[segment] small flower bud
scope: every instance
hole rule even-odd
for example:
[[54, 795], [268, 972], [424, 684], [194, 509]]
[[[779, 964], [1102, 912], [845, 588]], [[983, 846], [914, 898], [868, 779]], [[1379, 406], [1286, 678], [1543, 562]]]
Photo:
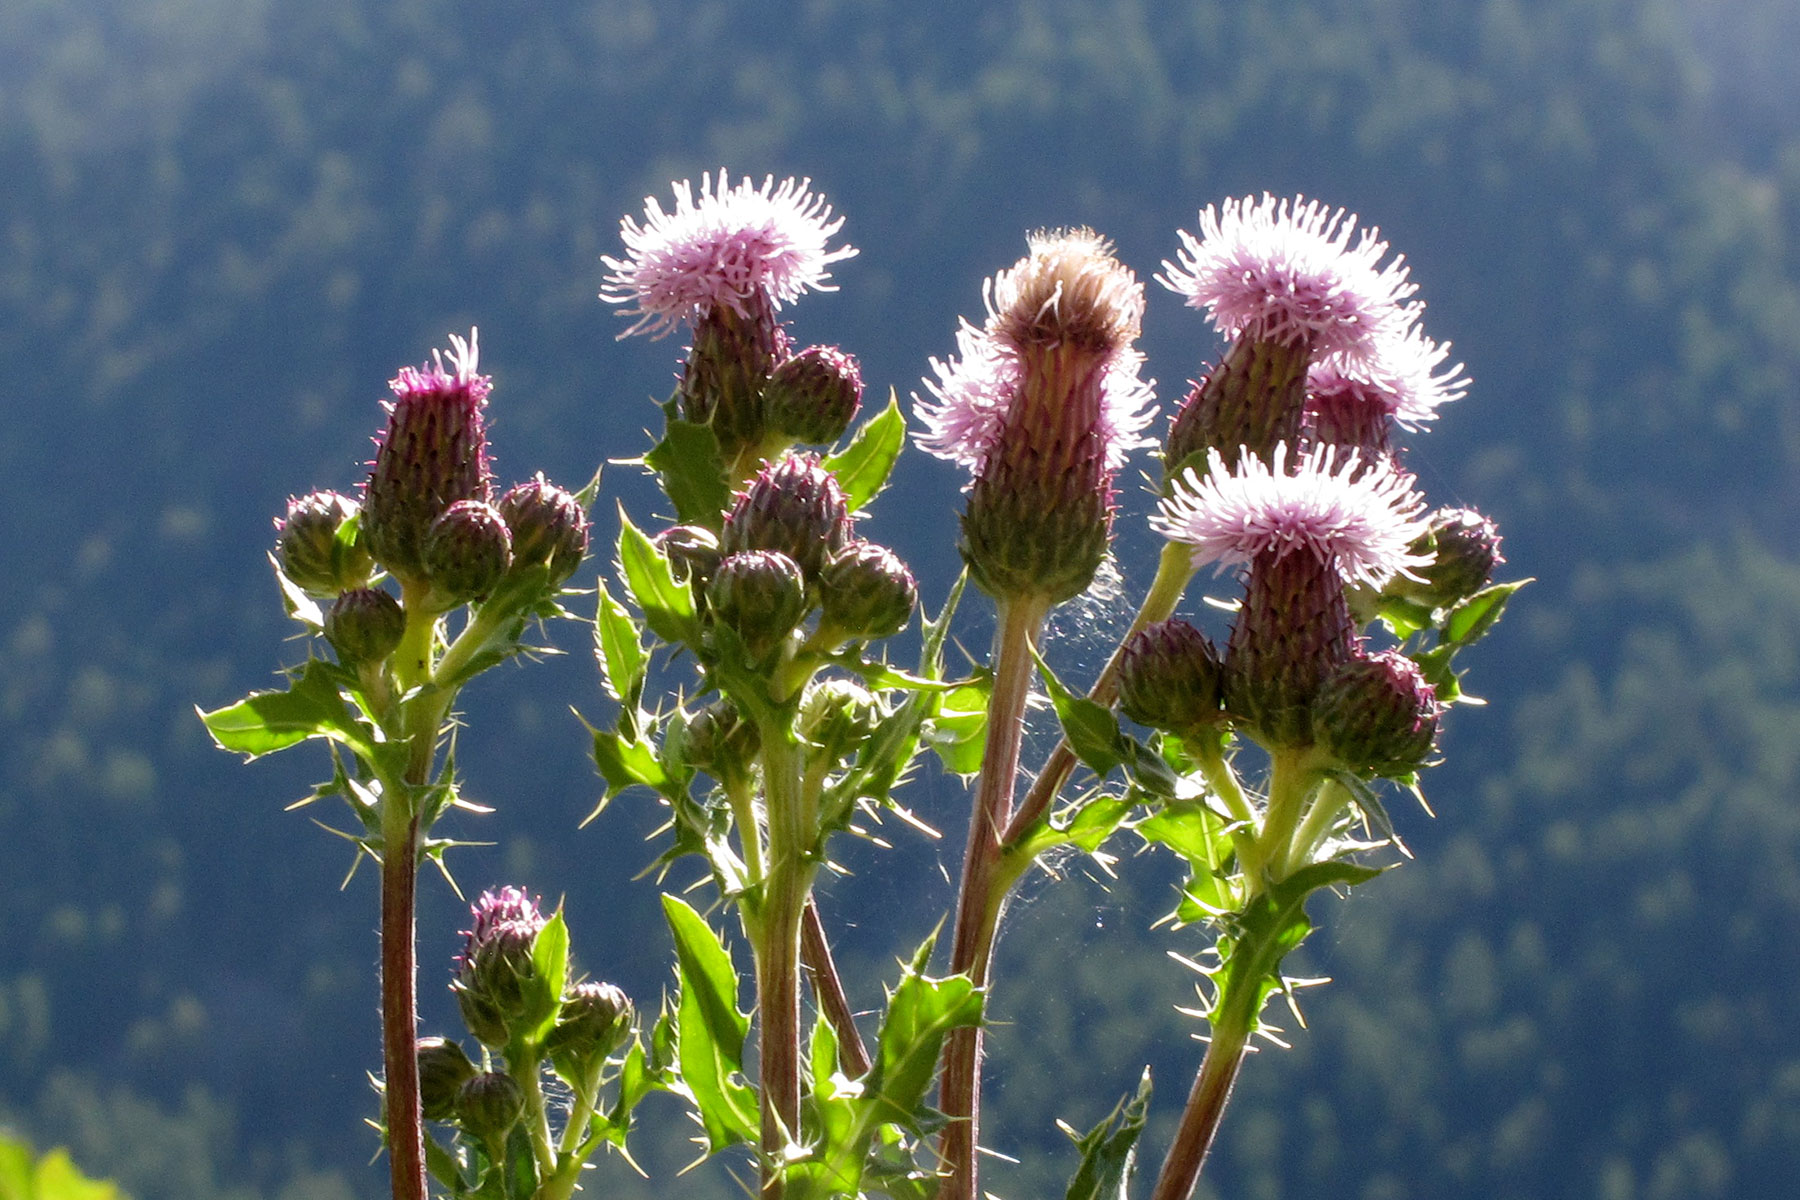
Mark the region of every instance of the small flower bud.
[[789, 455], [765, 467], [738, 496], [725, 521], [719, 541], [722, 552], [729, 555], [748, 550], [780, 551], [800, 566], [809, 584], [816, 584], [827, 556], [851, 541], [853, 523], [838, 481], [811, 454]]
[[721, 562], [708, 588], [708, 598], [717, 621], [736, 632], [754, 662], [764, 661], [782, 640], [797, 627], [807, 613], [806, 579], [799, 565], [786, 554], [769, 550], [750, 550], [731, 554]]
[[798, 727], [801, 738], [819, 752], [817, 757], [826, 762], [834, 762], [852, 752], [873, 733], [884, 714], [878, 700], [860, 684], [847, 679], [826, 679], [810, 684], [801, 700]]
[[454, 503], [430, 526], [424, 543], [422, 561], [436, 601], [446, 607], [486, 596], [506, 573], [512, 558], [511, 534], [503, 517], [492, 505], [472, 500]]
[[529, 481], [514, 486], [504, 494], [496, 507], [511, 535], [512, 568], [514, 572], [541, 565], [547, 568], [550, 587], [559, 587], [571, 577], [587, 553], [589, 538], [588, 519], [574, 495], [550, 482], [540, 473]]
[[635, 1013], [629, 997], [618, 986], [598, 981], [585, 981], [574, 986], [564, 997], [558, 1020], [546, 1042], [546, 1049], [553, 1062], [581, 1071], [597, 1065], [625, 1044], [630, 1037]]
[[341, 594], [328, 611], [324, 623], [324, 634], [345, 665], [382, 662], [397, 649], [404, 636], [406, 616], [398, 601], [388, 592], [374, 588], [359, 588]]
[[1428, 558], [1428, 563], [1416, 570], [1423, 580], [1423, 585], [1396, 579], [1395, 590], [1434, 607], [1449, 607], [1471, 596], [1489, 583], [1495, 566], [1505, 561], [1500, 552], [1501, 536], [1494, 521], [1473, 510], [1447, 507], [1429, 516], [1427, 533], [1415, 542], [1412, 551]]
[[458, 1095], [463, 1084], [476, 1075], [476, 1069], [459, 1045], [440, 1037], [428, 1037], [417, 1040], [417, 1050], [422, 1111], [427, 1119], [441, 1121], [449, 1119], [455, 1111]]
[[836, 442], [850, 426], [860, 403], [863, 387], [858, 360], [834, 347], [812, 346], [781, 363], [774, 370], [762, 394], [768, 428], [805, 444], [826, 445]]
[[353, 500], [334, 492], [320, 491], [289, 500], [286, 517], [277, 521], [276, 556], [283, 572], [292, 583], [314, 596], [323, 597], [366, 586], [373, 571], [373, 561], [365, 543], [355, 530], [345, 530], [345, 526], [360, 515], [360, 506]]
[[710, 581], [722, 557], [717, 535], [705, 527], [696, 525], [678, 525], [663, 531], [654, 538], [655, 546], [669, 559], [677, 580], [698, 582], [702, 587]]
[[485, 1141], [498, 1142], [508, 1134], [523, 1114], [527, 1102], [523, 1088], [509, 1075], [498, 1072], [485, 1072], [476, 1075], [466, 1081], [459, 1091], [456, 1103], [456, 1114], [464, 1130], [472, 1136]]
[[684, 749], [687, 762], [696, 769], [705, 772], [722, 781], [745, 776], [760, 747], [759, 732], [754, 722], [745, 720], [729, 700], [720, 699], [701, 708], [686, 725]]
[[918, 601], [917, 584], [912, 574], [896, 555], [886, 548], [867, 541], [853, 541], [831, 555], [823, 567], [820, 584], [821, 626], [848, 639], [870, 639], [888, 637], [906, 626]]
[[533, 900], [518, 888], [503, 888], [496, 892], [485, 892], [473, 907], [474, 923], [465, 943], [452, 986], [469, 1032], [488, 1046], [505, 1046], [519, 1029], [536, 1025], [553, 1008], [556, 999], [537, 972], [533, 952], [537, 937], [547, 922]]
[[1185, 621], [1173, 619], [1146, 626], [1127, 641], [1120, 657], [1119, 680], [1120, 707], [1127, 717], [1141, 724], [1185, 736], [1222, 721], [1223, 668], [1214, 647], [1203, 634]]
[[476, 373], [478, 350], [473, 332], [468, 342], [453, 337], [449, 371], [441, 357], [418, 369], [406, 368], [389, 384], [395, 395], [365, 489], [363, 529], [373, 558], [404, 580], [424, 576], [424, 543], [429, 526], [457, 500], [488, 500], [490, 485], [483, 412], [492, 381]]
[[1317, 738], [1348, 768], [1388, 777], [1405, 776], [1417, 770], [1431, 754], [1441, 711], [1434, 690], [1411, 659], [1393, 650], [1370, 656], [1359, 656], [1342, 665], [1324, 684], [1314, 704], [1313, 723]]

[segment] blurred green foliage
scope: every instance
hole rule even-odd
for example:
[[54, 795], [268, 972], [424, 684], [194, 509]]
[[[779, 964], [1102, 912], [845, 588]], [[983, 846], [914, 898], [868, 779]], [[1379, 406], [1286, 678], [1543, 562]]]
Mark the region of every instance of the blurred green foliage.
[[[347, 861], [282, 805], [306, 792], [307, 763], [242, 768], [210, 750], [192, 712], [262, 685], [285, 629], [261, 559], [287, 494], [359, 482], [385, 379], [455, 329], [481, 324], [501, 458], [581, 479], [599, 459], [637, 453], [678, 348], [610, 344], [619, 327], [593, 297], [619, 215], [702, 169], [808, 174], [850, 220], [842, 292], [798, 310], [800, 334], [856, 350], [873, 385], [910, 389], [1029, 226], [1093, 223], [1147, 276], [1204, 203], [1244, 192], [1304, 190], [1379, 222], [1425, 286], [1432, 336], [1453, 339], [1477, 386], [1417, 443], [1413, 463], [1501, 520], [1514, 569], [1543, 579], [1473, 666], [1490, 709], [1457, 714], [1430, 821], [1395, 808], [1417, 857], [1323, 918], [1308, 959], [1337, 982], [1312, 997], [1293, 1047], [1251, 1061], [1209, 1178], [1220, 1196], [1675, 1198], [1743, 1195], [1800, 1171], [1800, 1055], [1795, 1046], [1800, 627], [1800, 103], [1784, 82], [1800, 20], [1786, 0], [1571, 0], [1204, 2], [1013, 0], [983, 5], [806, 0], [784, 14], [701, 0], [572, 2], [13, 0], [0, 9], [0, 384], [8, 414], [0, 446], [0, 864], [8, 932], [0, 957], [0, 1115], [144, 1199], [374, 1195], [366, 1069], [376, 1061], [367, 878], [334, 893]], [[1143, 1153], [1155, 1156], [1193, 1064], [1185, 975], [1146, 926], [1168, 899], [1153, 880], [1102, 893], [1075, 871], [1011, 917], [993, 1102], [996, 1141], [1068, 1156], [1054, 1117], [1088, 1129], [1154, 1064], [1159, 1091]], [[654, 996], [666, 952], [652, 894], [616, 893], [648, 856], [628, 838], [571, 833], [598, 793], [567, 705], [597, 703], [592, 667], [575, 654], [518, 688], [503, 671], [474, 695], [461, 757], [495, 815], [465, 832], [502, 842], [451, 864], [473, 886], [522, 875], [616, 945], [593, 969]], [[870, 856], [834, 894], [842, 920], [868, 925], [868, 980], [927, 932], [946, 900], [923, 842], [900, 837], [892, 866]], [[952, 575], [947, 475], [908, 455], [884, 511], [922, 519], [879, 532], [914, 560], [933, 606]], [[1167, 406], [1213, 348], [1194, 315], [1153, 297], [1145, 342]], [[460, 905], [440, 887], [421, 914], [426, 1009], [448, 1001], [430, 966], [453, 952]], [[1031, 1160], [993, 1182], [1004, 1195], [1046, 1195], [1065, 1175]], [[952, 830], [963, 798], [953, 782], [924, 781], [915, 808]], [[664, 1182], [687, 1160], [679, 1127], [644, 1162]], [[1147, 543], [1121, 519], [1128, 576]]]

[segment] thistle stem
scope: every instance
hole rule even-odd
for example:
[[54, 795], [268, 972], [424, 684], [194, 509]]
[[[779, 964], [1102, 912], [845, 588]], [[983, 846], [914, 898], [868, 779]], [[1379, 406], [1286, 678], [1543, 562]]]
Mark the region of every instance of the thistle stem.
[[[416, 973], [415, 912], [419, 830], [416, 816], [407, 811], [385, 825], [381, 865], [381, 1002], [387, 1135], [393, 1200], [427, 1200], [427, 1187], [416, 1041]], [[395, 795], [383, 798], [399, 807], [403, 796]]]
[[1215, 1024], [1209, 1046], [1188, 1098], [1181, 1120], [1155, 1185], [1151, 1200], [1189, 1200], [1215, 1137], [1231, 1091], [1246, 1053], [1249, 1033], [1249, 1021], [1235, 1014]]
[[867, 1074], [872, 1064], [854, 1020], [854, 1015], [837, 969], [815, 900], [809, 896], [804, 907], [801, 952], [802, 962], [810, 978], [816, 1002], [838, 1037], [840, 1065], [851, 1078], [859, 1078]]
[[[1001, 832], [1008, 828], [1022, 740], [1023, 716], [1034, 668], [1032, 650], [1049, 606], [1039, 599], [1031, 598], [1000, 601], [983, 759], [975, 796], [959, 896], [951, 960], [951, 973], [967, 975], [977, 987], [986, 988], [997, 924], [1006, 889], [1000, 878]], [[981, 1041], [979, 1026], [952, 1031], [945, 1047], [938, 1105], [949, 1119], [939, 1146], [947, 1173], [940, 1187], [939, 1200], [975, 1200], [977, 1190], [976, 1148], [978, 1144]]]
[[759, 1032], [759, 1075], [762, 1118], [762, 1195], [765, 1200], [778, 1200], [782, 1193], [781, 1168], [789, 1142], [800, 1135], [801, 1099], [801, 1065], [799, 984], [802, 919], [813, 871], [807, 832], [803, 827], [802, 753], [785, 721], [768, 721], [761, 730], [764, 782], [769, 831], [767, 870], [763, 896], [757, 952]]
[[[1124, 647], [1131, 637], [1146, 626], [1169, 618], [1194, 573], [1191, 548], [1184, 543], [1168, 542], [1160, 555], [1157, 573], [1133, 621], [1108, 660], [1089, 692], [1089, 699], [1109, 707], [1116, 701], [1119, 687], [1118, 674]], [[1059, 740], [1005, 830], [1003, 844], [1012, 845], [1019, 841], [1041, 820], [1070, 777], [1078, 760], [1066, 739]]]
[[1338, 818], [1350, 801], [1348, 794], [1341, 784], [1327, 780], [1319, 790], [1294, 834], [1283, 859], [1284, 875], [1307, 865], [1331, 832]]
[[[1319, 775], [1313, 764], [1314, 749], [1309, 746], [1277, 747], [1270, 751], [1269, 799], [1258, 841], [1259, 858], [1273, 883], [1285, 878], [1294, 870], [1289, 854], [1308, 801], [1319, 783]], [[1249, 880], [1252, 893], [1259, 890], [1261, 881], [1252, 876]]]

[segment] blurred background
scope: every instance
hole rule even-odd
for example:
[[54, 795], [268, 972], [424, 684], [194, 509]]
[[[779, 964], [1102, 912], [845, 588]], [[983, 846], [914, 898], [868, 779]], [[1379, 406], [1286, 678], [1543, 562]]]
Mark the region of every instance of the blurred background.
[[[1474, 505], [1501, 521], [1512, 575], [1539, 578], [1469, 664], [1487, 708], [1457, 710], [1428, 791], [1437, 815], [1393, 806], [1416, 860], [1314, 913], [1323, 927], [1296, 966], [1336, 981], [1307, 995], [1308, 1027], [1250, 1061], [1203, 1188], [1209, 1197], [1655, 1199], [1786, 1196], [1800, 1161], [1800, 95], [1784, 78], [1800, 45], [1800, 11], [1787, 0], [996, 0], [811, 0], [773, 7], [700, 0], [7, 0], [0, 14], [0, 1108], [0, 1121], [145, 1198], [378, 1198], [386, 1170], [374, 1165], [375, 878], [306, 813], [282, 811], [328, 769], [314, 746], [247, 767], [211, 748], [192, 710], [227, 703], [300, 659], [264, 559], [289, 494], [357, 487], [393, 372], [479, 323], [499, 477], [585, 482], [598, 462], [639, 454], [682, 352], [680, 340], [614, 342], [625, 324], [595, 298], [621, 216], [702, 171], [806, 176], [847, 217], [840, 289], [791, 308], [796, 336], [859, 354], [872, 399], [909, 394], [1034, 226], [1092, 224], [1147, 281], [1207, 203], [1268, 190], [1350, 207], [1409, 258], [1434, 338], [1451, 340], [1476, 382], [1409, 454], [1433, 503]], [[1171, 901], [1172, 868], [1146, 858], [1112, 880], [1082, 865], [1028, 884], [1004, 931], [987, 1139], [1019, 1160], [983, 1174], [999, 1196], [1058, 1196], [1075, 1160], [1054, 1121], [1091, 1126], [1151, 1067], [1160, 1090], [1145, 1153], [1157, 1160], [1199, 1057], [1190, 976], [1164, 954], [1200, 944], [1149, 926]], [[573, 709], [605, 713], [583, 627], [552, 630], [566, 656], [489, 673], [467, 692], [461, 756], [473, 795], [498, 810], [450, 832], [488, 843], [451, 860], [466, 891], [513, 881], [567, 903], [580, 964], [654, 1006], [670, 975], [651, 882], [653, 804], [633, 795], [577, 833], [599, 790]], [[966, 802], [957, 780], [925, 775], [910, 800], [945, 843], [891, 826], [892, 851], [852, 846], [825, 897], [864, 1008], [947, 906]], [[955, 576], [955, 469], [910, 452], [866, 530], [910, 559], [934, 609]], [[1050, 655], [1084, 681], [1152, 567], [1146, 493], [1125, 477], [1119, 555], [1128, 601], [1097, 598], [1060, 613]], [[590, 1195], [737, 1195], [720, 1170], [674, 1176], [691, 1155], [677, 1107], [649, 1101], [637, 1152], [653, 1183], [609, 1167]], [[1153, 283], [1144, 343], [1166, 412], [1218, 349], [1201, 318]], [[451, 1032], [448, 974], [466, 909], [429, 878], [420, 921], [424, 1031]], [[649, 525], [655, 504], [633, 467], [611, 467], [595, 516], [602, 549], [616, 533], [615, 500]], [[975, 600], [959, 635], [976, 652], [989, 634]]]

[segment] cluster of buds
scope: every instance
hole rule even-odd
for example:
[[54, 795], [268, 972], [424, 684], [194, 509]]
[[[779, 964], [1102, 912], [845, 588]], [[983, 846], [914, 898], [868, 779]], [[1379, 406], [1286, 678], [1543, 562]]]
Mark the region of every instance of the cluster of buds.
[[[588, 550], [588, 522], [579, 499], [539, 475], [494, 499], [483, 414], [492, 381], [477, 372], [478, 347], [474, 331], [467, 341], [452, 335], [452, 351], [419, 368], [404, 368], [390, 384], [394, 395], [360, 503], [332, 491], [319, 491], [291, 500], [285, 517], [277, 521], [276, 563], [290, 584], [311, 596], [332, 601], [323, 623], [326, 637], [346, 665], [376, 666], [399, 646], [411, 608], [430, 616], [516, 588], [515, 600], [526, 607], [560, 588], [571, 577]], [[401, 600], [379, 586], [379, 570], [400, 584]]]
[[740, 479], [759, 461], [795, 444], [830, 445], [848, 429], [860, 402], [863, 381], [855, 358], [833, 347], [814, 346], [796, 351], [777, 310], [809, 290], [830, 290], [829, 265], [857, 253], [853, 247], [827, 247], [843, 223], [803, 180], [731, 183], [725, 171], [703, 178], [697, 200], [690, 181], [675, 184], [675, 209], [667, 213], [656, 198], [647, 198], [644, 222], [628, 217], [621, 224], [626, 257], [602, 259], [610, 271], [600, 297], [638, 319], [621, 337], [645, 331], [659, 337], [685, 325], [692, 339], [677, 394], [683, 419], [712, 427], [724, 461]]
[[[1343, 211], [1265, 196], [1202, 211], [1200, 238], [1183, 233], [1184, 251], [1158, 280], [1209, 314], [1230, 345], [1221, 362], [1195, 386], [1173, 420], [1164, 449], [1166, 488], [1155, 526], [1192, 549], [1191, 564], [1242, 565], [1246, 591], [1217, 670], [1223, 717], [1269, 747], [1325, 745], [1341, 765], [1370, 774], [1407, 775], [1428, 758], [1440, 715], [1434, 691], [1408, 659], [1371, 650], [1363, 628], [1387, 597], [1402, 596], [1427, 608], [1446, 609], [1484, 586], [1499, 555], [1491, 522], [1461, 510], [1425, 522], [1413, 478], [1401, 466], [1394, 430], [1416, 430], [1467, 389], [1460, 365], [1444, 367], [1450, 349], [1425, 337], [1406, 268], [1373, 230], [1362, 230]], [[1171, 694], [1168, 679], [1203, 669], [1192, 637], [1147, 630], [1122, 664], [1128, 715], [1179, 733], [1218, 720], [1211, 709], [1157, 707]]]

